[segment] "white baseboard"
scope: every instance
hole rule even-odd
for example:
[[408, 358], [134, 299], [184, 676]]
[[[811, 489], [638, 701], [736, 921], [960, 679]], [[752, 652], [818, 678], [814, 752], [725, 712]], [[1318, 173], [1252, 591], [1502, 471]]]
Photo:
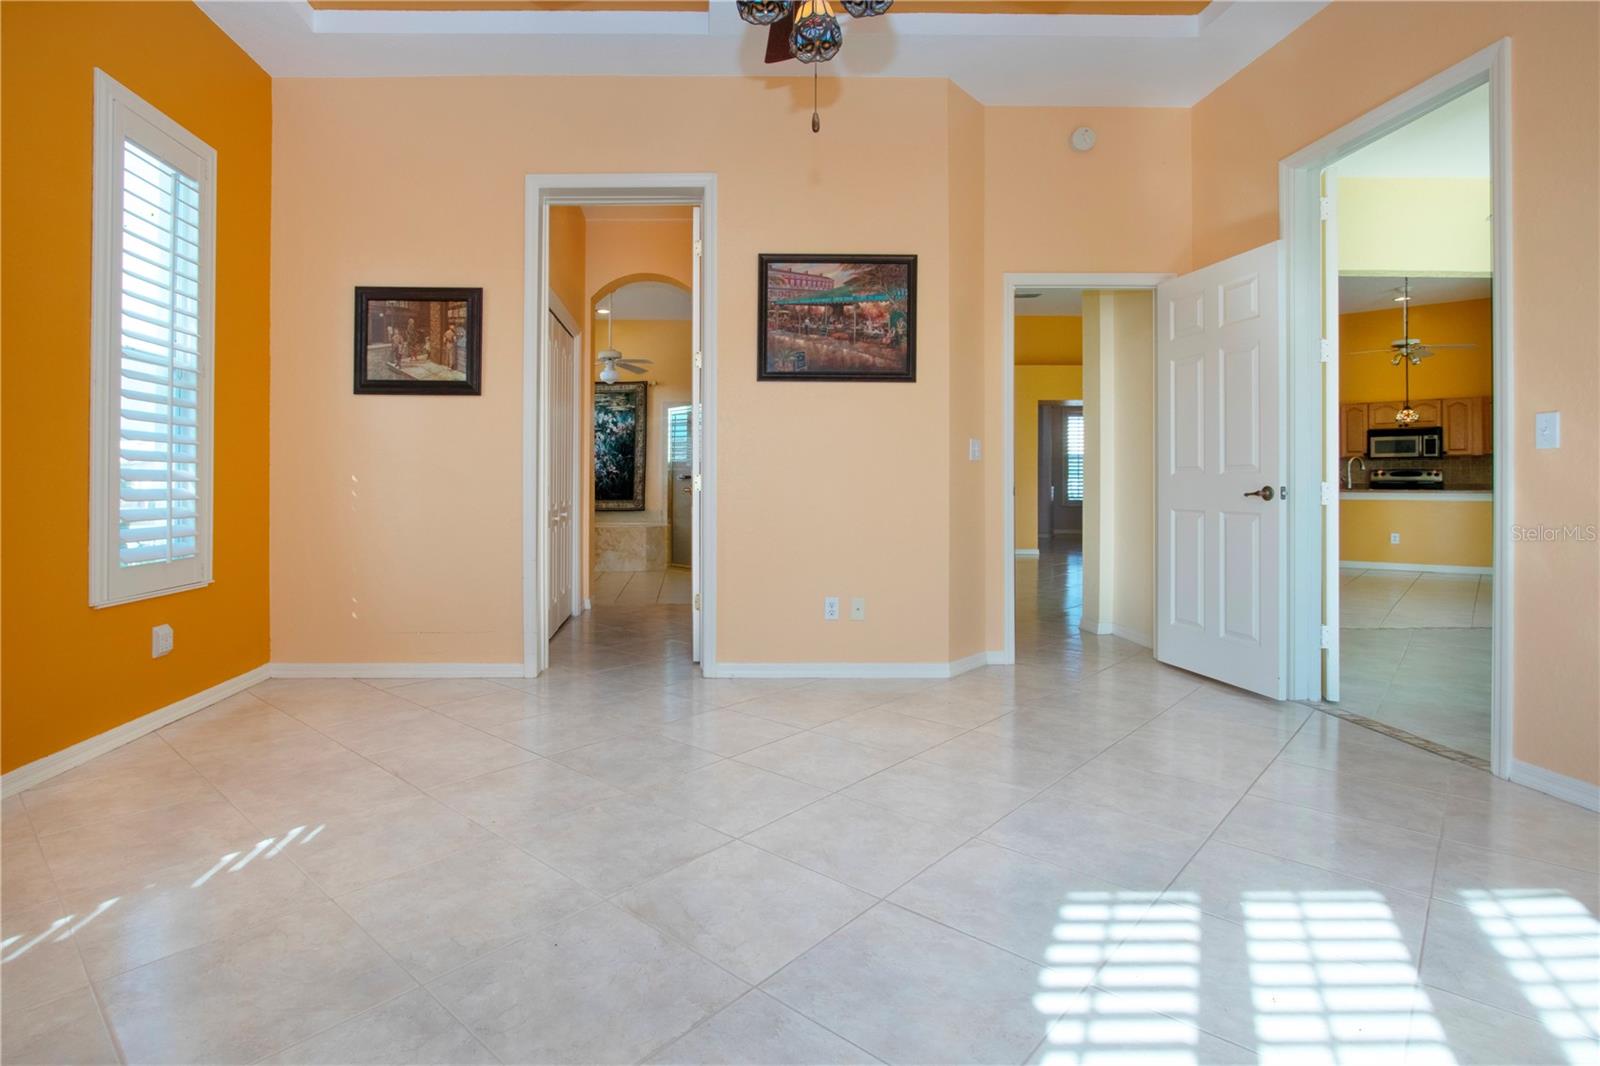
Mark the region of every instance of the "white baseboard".
[[520, 678], [525, 676], [524, 664], [520, 663], [450, 663], [418, 662], [342, 663], [292, 663], [274, 662], [268, 667], [273, 678], [417, 678], [426, 679], [449, 678]]
[[1150, 649], [1153, 645], [1153, 641], [1149, 634], [1122, 626], [1114, 624], [1109, 628], [1112, 635]]
[[272, 676], [270, 665], [263, 665], [59, 751], [12, 770], [0, 777], [0, 796], [8, 797], [18, 792], [35, 787], [49, 779], [261, 682]]
[[981, 652], [964, 658], [948, 662], [798, 662], [788, 663], [718, 662], [706, 675], [722, 678], [774, 679], [946, 679], [1001, 660], [1002, 652]]
[[1037, 548], [1014, 548], [1014, 555], [1017, 557], [1025, 557], [1036, 558], [1040, 556], [1040, 550]]
[[1509, 777], [1512, 782], [1547, 794], [1591, 811], [1600, 811], [1600, 786], [1574, 778], [1519, 760], [1513, 760]]
[[1341, 568], [1353, 568], [1393, 571], [1405, 571], [1450, 574], [1467, 574], [1488, 575], [1493, 573], [1492, 567], [1466, 566], [1435, 564], [1385, 562], [1371, 562], [1347, 560], [1341, 560], [1339, 564]]

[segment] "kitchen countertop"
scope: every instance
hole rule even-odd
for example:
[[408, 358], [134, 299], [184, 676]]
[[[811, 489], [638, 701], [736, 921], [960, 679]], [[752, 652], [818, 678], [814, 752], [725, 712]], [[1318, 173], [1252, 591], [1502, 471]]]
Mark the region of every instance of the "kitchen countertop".
[[1340, 495], [1341, 500], [1370, 500], [1379, 501], [1402, 500], [1408, 501], [1419, 500], [1441, 502], [1487, 501], [1493, 500], [1493, 491], [1487, 488], [1457, 489], [1374, 489], [1363, 487], [1341, 488]]

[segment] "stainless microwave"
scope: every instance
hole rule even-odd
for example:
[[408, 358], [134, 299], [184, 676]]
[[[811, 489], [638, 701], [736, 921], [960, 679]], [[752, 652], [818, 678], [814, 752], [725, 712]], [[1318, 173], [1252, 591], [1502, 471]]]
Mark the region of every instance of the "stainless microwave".
[[1408, 459], [1441, 457], [1444, 453], [1441, 428], [1437, 427], [1414, 428], [1377, 429], [1368, 431], [1367, 458], [1374, 459], [1404, 458]]

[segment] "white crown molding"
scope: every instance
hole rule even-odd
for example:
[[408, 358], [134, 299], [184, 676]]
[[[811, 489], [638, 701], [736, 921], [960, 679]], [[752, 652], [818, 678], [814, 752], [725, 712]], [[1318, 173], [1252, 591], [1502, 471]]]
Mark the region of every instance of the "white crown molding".
[[[273, 77], [583, 76], [802, 77], [799, 63], [770, 68], [763, 61], [766, 33], [740, 22], [730, 1], [714, 0], [708, 12], [614, 11], [525, 11], [313, 10], [302, 0], [202, 0], [200, 8]], [[1194, 16], [1080, 15], [904, 14], [846, 22], [847, 45], [827, 73], [847, 77], [947, 78], [988, 106], [1191, 106], [1316, 14], [1327, 1], [1261, 0], [1249, 3], [1216, 3]]]

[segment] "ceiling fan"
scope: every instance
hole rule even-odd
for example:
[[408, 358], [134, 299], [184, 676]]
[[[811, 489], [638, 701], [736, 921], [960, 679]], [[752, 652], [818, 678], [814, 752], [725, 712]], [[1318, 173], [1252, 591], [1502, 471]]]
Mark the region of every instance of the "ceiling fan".
[[596, 362], [601, 368], [599, 375], [601, 382], [608, 384], [615, 383], [619, 377], [618, 369], [638, 374], [648, 373], [647, 368], [653, 361], [647, 358], [628, 359], [613, 346], [614, 315], [614, 293], [607, 298], [607, 307], [600, 312], [607, 316], [607, 347], [598, 353]]
[[[738, 15], [748, 24], [768, 26], [768, 34], [764, 62], [770, 64], [796, 59], [805, 64], [813, 64], [814, 86], [814, 107], [811, 126], [814, 133], [820, 131], [820, 119], [815, 106], [816, 64], [829, 61], [837, 55], [843, 44], [843, 32], [830, 0], [737, 0]], [[884, 15], [892, 6], [893, 0], [838, 0], [846, 13], [857, 20]]]
[[1409, 305], [1412, 299], [1409, 290], [1409, 278], [1402, 278], [1402, 287], [1396, 290], [1395, 302], [1402, 304], [1402, 338], [1394, 340], [1387, 349], [1374, 349], [1352, 352], [1351, 355], [1386, 354], [1390, 356], [1391, 365], [1400, 366], [1403, 360], [1409, 360], [1411, 365], [1420, 365], [1421, 360], [1447, 349], [1472, 349], [1478, 346], [1470, 343], [1454, 344], [1425, 344], [1420, 340], [1409, 335]]

